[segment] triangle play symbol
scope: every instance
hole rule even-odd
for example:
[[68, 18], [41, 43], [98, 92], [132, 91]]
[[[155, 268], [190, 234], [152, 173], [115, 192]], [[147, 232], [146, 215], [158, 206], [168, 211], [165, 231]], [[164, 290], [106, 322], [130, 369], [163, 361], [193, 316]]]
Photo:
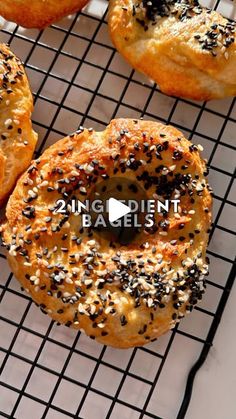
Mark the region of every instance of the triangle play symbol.
[[109, 222], [111, 222], [111, 223], [117, 220], [122, 217], [131, 212], [131, 209], [126, 205], [122, 203], [116, 199], [112, 198], [110, 198], [108, 202], [109, 218]]

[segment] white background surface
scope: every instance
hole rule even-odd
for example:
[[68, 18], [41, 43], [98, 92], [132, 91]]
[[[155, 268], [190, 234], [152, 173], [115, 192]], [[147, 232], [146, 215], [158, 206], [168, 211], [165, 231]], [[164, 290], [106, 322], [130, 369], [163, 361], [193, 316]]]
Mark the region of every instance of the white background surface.
[[192, 400], [187, 414], [185, 419], [206, 419], [210, 418], [219, 419], [235, 419], [236, 415], [236, 400], [235, 396], [236, 382], [236, 360], [235, 362], [236, 346], [235, 332], [236, 326], [236, 288], [234, 285], [214, 342], [214, 346], [210, 350], [209, 355], [204, 365], [198, 374], [196, 378]]

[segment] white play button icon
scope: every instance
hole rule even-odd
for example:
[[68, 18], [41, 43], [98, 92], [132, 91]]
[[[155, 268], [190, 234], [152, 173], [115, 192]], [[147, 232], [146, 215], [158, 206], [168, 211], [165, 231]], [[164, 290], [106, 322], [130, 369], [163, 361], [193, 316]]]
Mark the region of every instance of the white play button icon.
[[122, 203], [118, 200], [113, 198], [110, 198], [108, 202], [109, 218], [109, 222], [111, 222], [111, 223], [117, 220], [122, 217], [131, 212], [131, 209], [126, 205]]

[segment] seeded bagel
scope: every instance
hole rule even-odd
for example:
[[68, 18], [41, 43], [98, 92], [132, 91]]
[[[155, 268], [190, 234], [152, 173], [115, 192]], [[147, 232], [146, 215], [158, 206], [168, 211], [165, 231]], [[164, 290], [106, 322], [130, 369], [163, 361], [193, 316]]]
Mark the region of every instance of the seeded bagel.
[[[8, 251], [8, 259], [13, 273], [43, 312], [48, 314], [58, 322], [83, 331], [93, 339], [105, 344], [121, 348], [143, 345], [155, 339], [173, 327], [201, 299], [204, 292], [204, 277], [208, 271], [206, 249], [211, 219], [211, 191], [206, 179], [206, 166], [199, 153], [200, 146], [192, 145], [176, 128], [151, 121], [119, 119], [112, 121], [102, 133], [81, 128], [77, 133], [59, 141], [44, 152], [20, 178], [7, 206], [6, 221], [1, 230], [4, 244]], [[144, 188], [149, 199], [158, 196], [165, 199], [180, 198], [179, 213], [172, 212], [157, 216], [155, 229], [138, 234], [130, 245], [110, 243], [91, 229], [81, 228], [81, 219], [68, 209], [64, 215], [56, 211], [58, 198], [70, 199], [74, 195], [82, 202], [97, 182], [117, 176], [127, 177]]]
[[203, 7], [195, 0], [115, 0], [109, 0], [109, 25], [111, 37], [115, 46], [134, 68], [143, 73], [156, 82], [163, 93], [198, 100], [207, 100], [236, 95], [236, 56], [235, 23], [224, 18], [219, 13]]
[[6, 45], [0, 43], [0, 207], [4, 204], [15, 184], [18, 177], [30, 164], [37, 140], [37, 134], [32, 130], [31, 115], [33, 108], [33, 101], [27, 77], [24, 68], [20, 61], [10, 50]]
[[17, 24], [27, 28], [35, 28], [42, 29], [57, 21], [63, 17], [68, 15], [79, 11], [87, 4], [88, 0], [26, 0], [1, 0], [0, 10], [0, 14], [6, 19], [10, 21], [16, 22]]

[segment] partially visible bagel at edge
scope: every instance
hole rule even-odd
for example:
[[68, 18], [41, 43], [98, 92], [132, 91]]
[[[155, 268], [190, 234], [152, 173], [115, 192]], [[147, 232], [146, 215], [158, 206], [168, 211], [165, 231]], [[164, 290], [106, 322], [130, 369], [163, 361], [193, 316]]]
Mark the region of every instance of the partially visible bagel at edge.
[[116, 48], [135, 69], [145, 74], [159, 85], [161, 91], [167, 94], [197, 100], [207, 100], [236, 95], [236, 56], [235, 23], [223, 17], [215, 11], [202, 7], [197, 0], [109, 0], [109, 28], [112, 40]]
[[37, 140], [37, 135], [32, 128], [31, 116], [33, 108], [33, 100], [28, 80], [23, 66], [21, 62], [5, 44], [0, 44], [0, 207], [4, 204], [15, 185], [17, 179], [21, 174], [30, 164]]
[[88, 0], [19, 0], [1, 0], [0, 9], [0, 15], [2, 16], [7, 20], [12, 21], [24, 27], [29, 28], [35, 28], [42, 29], [57, 21], [63, 17], [68, 15], [79, 11], [87, 4]]

